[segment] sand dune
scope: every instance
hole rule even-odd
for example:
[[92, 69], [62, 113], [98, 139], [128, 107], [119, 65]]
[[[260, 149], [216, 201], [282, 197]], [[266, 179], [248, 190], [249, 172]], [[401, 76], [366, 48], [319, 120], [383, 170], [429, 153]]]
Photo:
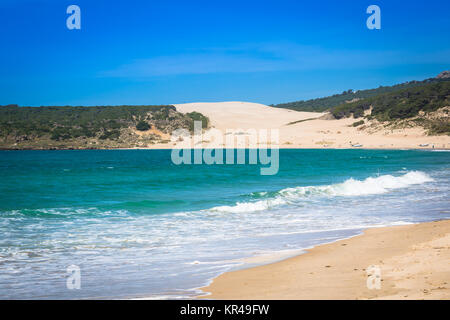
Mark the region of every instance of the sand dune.
[[[217, 103], [192, 103], [175, 105], [178, 111], [185, 113], [195, 111], [202, 113], [210, 118], [212, 127], [224, 131], [228, 129], [238, 130], [257, 129], [279, 129], [280, 135], [279, 144], [281, 148], [352, 148], [352, 145], [361, 145], [365, 148], [425, 148], [450, 149], [450, 136], [427, 136], [425, 131], [421, 127], [392, 130], [388, 129], [370, 130], [362, 130], [351, 125], [357, 120], [351, 118], [336, 120], [327, 120], [323, 117], [326, 113], [304, 112], [276, 108], [256, 103], [242, 102], [219, 102]], [[203, 147], [218, 147], [213, 143], [205, 143]], [[427, 148], [418, 146], [422, 144], [428, 144]]]
[[202, 113], [210, 118], [212, 126], [220, 130], [231, 129], [259, 129], [280, 128], [290, 122], [312, 118], [318, 118], [325, 114], [312, 112], [299, 112], [291, 110], [275, 108], [261, 104], [245, 102], [220, 102], [218, 103], [192, 103], [175, 105], [178, 111], [185, 113], [195, 111]]

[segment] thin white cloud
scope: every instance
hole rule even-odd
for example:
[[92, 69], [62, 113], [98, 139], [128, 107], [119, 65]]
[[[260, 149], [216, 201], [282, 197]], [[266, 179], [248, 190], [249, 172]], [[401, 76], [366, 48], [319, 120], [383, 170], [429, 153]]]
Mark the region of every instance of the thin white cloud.
[[239, 55], [232, 55], [212, 53], [201, 53], [199, 54], [190, 54], [167, 56], [136, 60], [129, 64], [123, 65], [114, 70], [104, 72], [103, 76], [122, 77], [142, 77], [168, 75], [187, 74], [201, 74], [231, 72], [246, 72], [273, 71], [279, 69], [279, 62]]
[[298, 71], [309, 70], [369, 68], [411, 63], [450, 63], [449, 52], [425, 53], [418, 55], [412, 55], [404, 52], [386, 51], [342, 50], [329, 50], [319, 47], [305, 46], [289, 43], [249, 44], [225, 48], [212, 48], [196, 52], [166, 56], [153, 57], [146, 59], [138, 59], [122, 65], [114, 69], [102, 72], [100, 76], [106, 77], [141, 78], [171, 75], [225, 73], [242, 73], [280, 71]]

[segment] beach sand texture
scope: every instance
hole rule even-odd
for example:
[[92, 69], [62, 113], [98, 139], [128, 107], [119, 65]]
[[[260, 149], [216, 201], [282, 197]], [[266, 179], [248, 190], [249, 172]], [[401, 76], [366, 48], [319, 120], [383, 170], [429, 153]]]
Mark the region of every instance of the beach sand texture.
[[[209, 299], [450, 299], [450, 220], [409, 225], [367, 229], [362, 235], [315, 247], [305, 254], [267, 265], [225, 273], [214, 279], [210, 285], [201, 290], [212, 294], [201, 297]], [[381, 289], [368, 289], [366, 269], [372, 265], [379, 266], [381, 273]]]

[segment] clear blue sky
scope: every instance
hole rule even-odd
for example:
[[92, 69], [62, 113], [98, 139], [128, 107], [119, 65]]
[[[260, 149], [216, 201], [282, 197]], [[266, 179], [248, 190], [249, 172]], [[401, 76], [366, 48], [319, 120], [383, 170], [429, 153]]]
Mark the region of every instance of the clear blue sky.
[[[166, 104], [201, 101], [241, 100], [271, 104], [320, 97], [350, 89], [361, 89], [432, 77], [445, 69], [450, 69], [450, 0], [406, 1], [395, 0], [345, 1], [225, 0], [185, 1], [155, 0], [140, 1], [128, 0], [0, 0], [0, 105], [14, 103], [22, 105], [108, 105], [131, 104]], [[66, 25], [66, 9], [71, 3], [81, 7], [81, 30], [67, 30]], [[381, 9], [381, 30], [368, 30], [366, 26], [366, 7], [376, 3]]]

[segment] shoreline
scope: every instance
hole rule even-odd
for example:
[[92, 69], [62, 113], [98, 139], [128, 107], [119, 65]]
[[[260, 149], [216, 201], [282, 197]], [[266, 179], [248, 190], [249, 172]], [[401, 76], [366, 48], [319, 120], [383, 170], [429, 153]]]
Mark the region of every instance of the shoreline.
[[[198, 288], [203, 294], [196, 297], [200, 299], [241, 300], [253, 299], [270, 300], [336, 299], [450, 299], [450, 225], [450, 219], [404, 225], [369, 228], [354, 236], [328, 243], [321, 244], [305, 250], [302, 254], [279, 261], [252, 267], [226, 272], [213, 279], [207, 286]], [[377, 265], [381, 273], [381, 290], [367, 288], [367, 268], [372, 265]]]
[[[172, 135], [176, 127], [161, 131], [155, 127], [141, 132], [130, 126], [128, 136], [124, 133], [117, 138], [104, 140], [96, 136], [91, 138], [83, 137], [54, 141], [47, 137], [26, 139], [6, 140], [0, 144], [0, 150], [35, 150], [69, 150], [152, 149], [179, 149], [188, 147], [195, 148], [214, 149], [227, 147], [270, 146], [275, 141], [275, 148], [288, 149], [403, 149], [450, 149], [450, 136], [447, 132], [438, 133], [429, 131], [429, 128], [412, 123], [382, 122], [372, 119], [348, 117], [336, 119], [328, 112], [311, 112], [277, 108], [256, 103], [233, 101], [224, 102], [173, 104], [178, 112], [185, 115], [194, 112], [200, 113], [209, 119], [208, 127], [194, 137], [191, 131], [189, 137], [178, 138], [178, 134]], [[448, 113], [448, 107], [444, 107], [440, 112], [436, 111], [436, 118]], [[364, 116], [371, 114], [369, 109]]]
[[[389, 150], [393, 151], [400, 150], [433, 151], [446, 151], [450, 150], [450, 148], [441, 148], [443, 147], [436, 148], [414, 147], [322, 147], [322, 148], [315, 146], [297, 146], [285, 146], [277, 148], [281, 150], [304, 149], [305, 150]], [[0, 148], [0, 151], [85, 151], [87, 150], [96, 151], [105, 150], [103, 151], [120, 150], [169, 150], [176, 149], [174, 150], [182, 149], [175, 146], [170, 145], [164, 146], [165, 145], [152, 147], [126, 148], [62, 148], [58, 149], [54, 148], [43, 149], [31, 148], [16, 149], [12, 148]], [[211, 149], [219, 147], [209, 146], [205, 148], [201, 148], [195, 147], [191, 149]], [[256, 148], [249, 148], [233, 148], [236, 149], [258, 149]], [[226, 148], [218, 148], [221, 149], [228, 149]], [[270, 149], [270, 146], [267, 147]]]

